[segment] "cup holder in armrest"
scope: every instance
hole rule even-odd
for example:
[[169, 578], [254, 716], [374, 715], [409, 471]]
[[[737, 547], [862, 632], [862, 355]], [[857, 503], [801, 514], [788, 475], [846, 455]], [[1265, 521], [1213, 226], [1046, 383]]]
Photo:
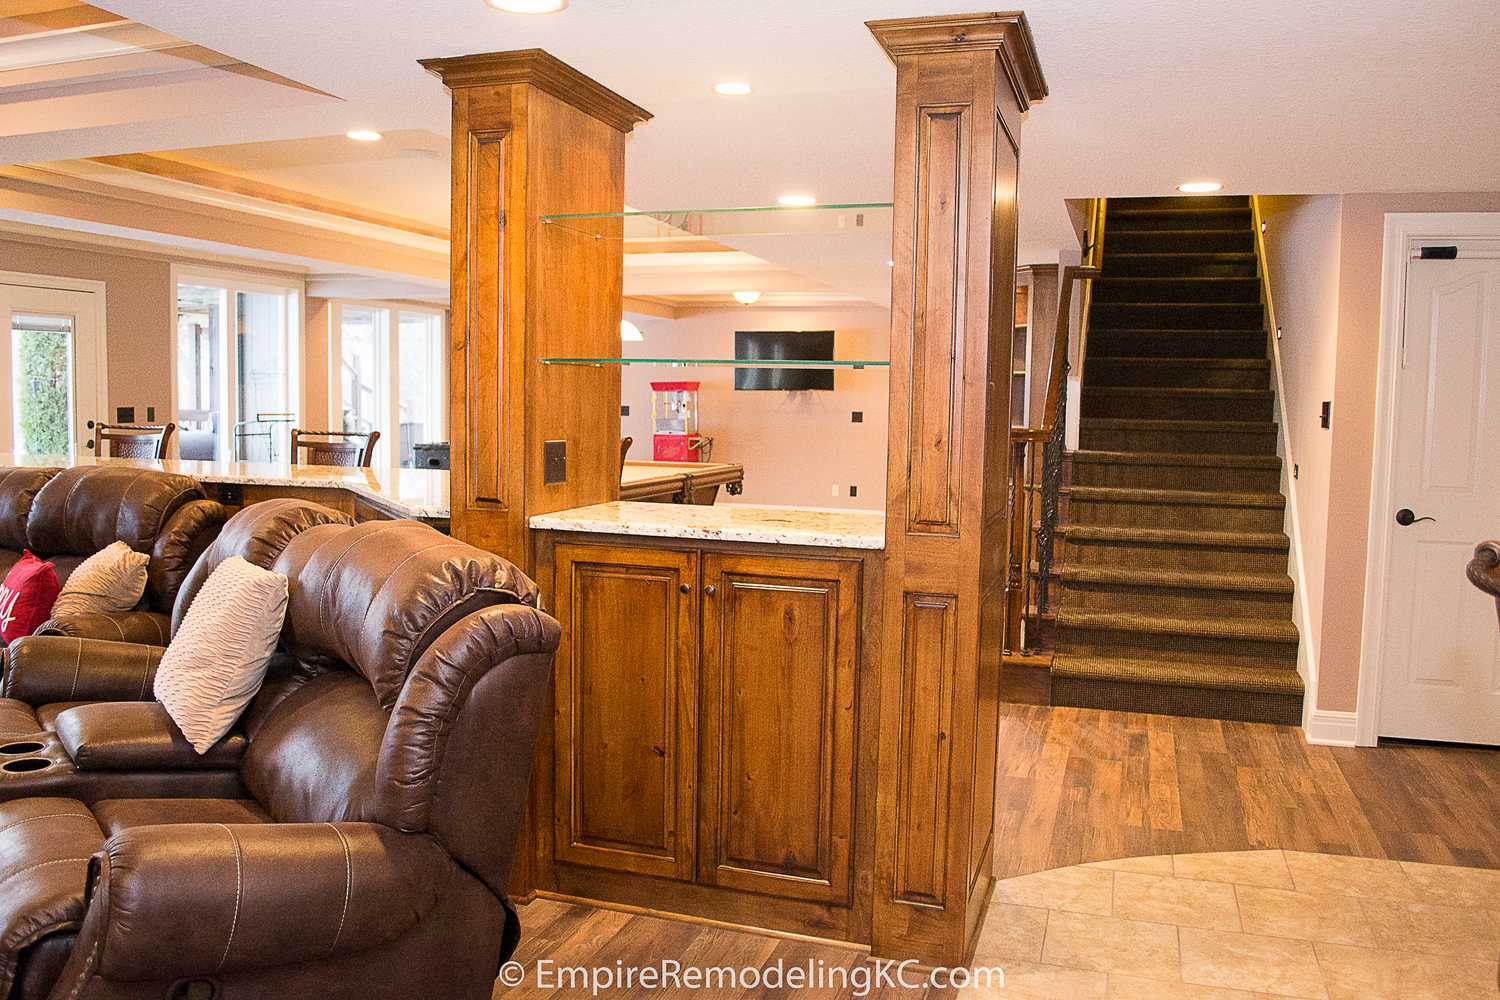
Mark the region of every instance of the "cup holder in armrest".
[[8, 742], [0, 746], [0, 755], [12, 756], [17, 755], [34, 754], [44, 749], [44, 744], [36, 741]]
[[10, 773], [24, 773], [38, 771], [52, 766], [53, 762], [45, 758], [35, 757], [27, 757], [7, 761], [0, 765], [0, 770]]

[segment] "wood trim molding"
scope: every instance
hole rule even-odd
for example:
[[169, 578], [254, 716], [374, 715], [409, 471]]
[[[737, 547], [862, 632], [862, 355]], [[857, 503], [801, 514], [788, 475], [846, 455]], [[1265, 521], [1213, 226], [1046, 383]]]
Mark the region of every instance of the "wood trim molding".
[[1031, 103], [1043, 100], [1049, 93], [1026, 16], [1022, 11], [878, 20], [867, 22], [867, 26], [890, 58], [920, 54], [992, 49], [998, 51], [1023, 112]]
[[449, 228], [321, 197], [163, 156], [150, 154], [119, 154], [87, 158], [90, 162], [286, 206], [443, 240], [449, 239]]
[[441, 79], [450, 90], [468, 87], [490, 87], [517, 84], [529, 84], [627, 134], [637, 125], [654, 117], [647, 111], [539, 48], [445, 58], [432, 58], [418, 61], [423, 67]]

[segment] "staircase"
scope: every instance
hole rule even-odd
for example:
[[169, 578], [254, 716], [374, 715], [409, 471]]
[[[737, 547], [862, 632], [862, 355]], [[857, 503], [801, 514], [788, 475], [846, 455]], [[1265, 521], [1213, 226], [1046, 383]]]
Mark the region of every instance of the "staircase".
[[1102, 276], [1094, 281], [1080, 411], [1081, 427], [1064, 525], [1052, 690], [1054, 704], [1299, 725], [1304, 687], [1296, 669], [1299, 635], [1292, 621], [1293, 587], [1286, 571], [1288, 554], [1263, 310], [1248, 198], [1110, 199], [1106, 215]]

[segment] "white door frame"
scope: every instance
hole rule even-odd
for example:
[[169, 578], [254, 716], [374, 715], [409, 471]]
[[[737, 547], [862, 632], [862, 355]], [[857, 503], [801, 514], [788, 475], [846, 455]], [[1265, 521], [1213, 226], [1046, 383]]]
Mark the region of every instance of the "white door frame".
[[[55, 290], [92, 293], [95, 310], [94, 322], [96, 331], [95, 360], [98, 372], [95, 391], [95, 421], [109, 422], [109, 376], [107, 360], [106, 285], [105, 281], [19, 272], [0, 271], [0, 284]], [[71, 428], [70, 435], [76, 436], [77, 428]]]
[[1391, 515], [1395, 485], [1392, 458], [1396, 427], [1395, 396], [1399, 368], [1397, 358], [1405, 316], [1407, 267], [1413, 242], [1454, 242], [1466, 239], [1500, 239], [1500, 213], [1387, 213], [1384, 226], [1380, 344], [1376, 396], [1367, 557], [1355, 725], [1355, 744], [1373, 747], [1378, 741], [1380, 695], [1384, 665], [1387, 595], [1386, 579], [1393, 522]]

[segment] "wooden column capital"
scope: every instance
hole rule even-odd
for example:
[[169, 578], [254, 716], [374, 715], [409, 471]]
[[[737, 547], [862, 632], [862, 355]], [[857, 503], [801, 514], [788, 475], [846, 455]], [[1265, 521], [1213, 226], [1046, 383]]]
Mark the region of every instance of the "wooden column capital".
[[1014, 89], [1021, 110], [1025, 112], [1031, 103], [1044, 99], [1049, 91], [1042, 72], [1029, 26], [1024, 13], [1012, 11], [879, 20], [867, 22], [867, 26], [894, 63], [905, 57], [930, 54], [988, 50], [997, 52], [1006, 67], [1006, 75]]
[[536, 87], [624, 133], [629, 133], [636, 125], [650, 120], [653, 116], [647, 111], [543, 50], [528, 49], [419, 60], [422, 66], [441, 79], [450, 90], [471, 87], [487, 87], [526, 84]]

